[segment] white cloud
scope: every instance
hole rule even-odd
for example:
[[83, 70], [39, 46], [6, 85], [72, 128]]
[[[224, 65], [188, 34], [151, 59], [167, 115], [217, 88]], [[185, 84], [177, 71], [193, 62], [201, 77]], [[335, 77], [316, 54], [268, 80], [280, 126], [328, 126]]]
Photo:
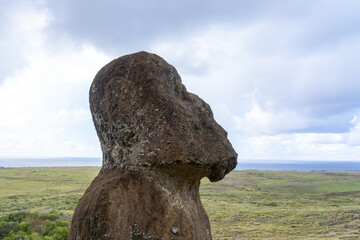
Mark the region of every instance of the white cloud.
[[56, 129], [47, 129], [40, 133], [28, 135], [8, 134], [0, 134], [0, 151], [3, 156], [30, 157], [28, 156], [43, 157], [81, 156], [100, 156], [100, 146], [94, 144], [90, 144], [87, 142], [79, 141], [79, 139], [69, 138], [65, 135], [65, 128], [60, 128]]
[[[94, 76], [97, 70], [109, 60], [109, 57], [97, 51], [90, 46], [83, 46], [79, 49], [68, 49], [64, 52], [55, 55], [39, 56], [35, 56], [28, 66], [21, 70], [18, 70], [16, 74], [6, 79], [5, 83], [0, 86], [0, 102], [5, 103], [0, 105], [0, 112], [2, 117], [0, 123], [11, 125], [20, 125], [31, 119], [42, 115], [48, 112], [61, 111], [63, 107], [72, 108], [77, 107], [80, 112], [76, 113], [78, 118], [85, 113], [80, 109], [88, 106], [75, 106], [79, 104], [87, 103], [87, 96], [82, 94], [87, 91]], [[46, 52], [45, 48], [42, 53]]]
[[[112, 58], [101, 50], [125, 49], [129, 50], [147, 48], [163, 57], [177, 68], [188, 90], [197, 94], [211, 105], [216, 119], [227, 130], [240, 158], [291, 159], [351, 159], [360, 158], [360, 127], [358, 119], [359, 105], [360, 71], [357, 64], [360, 60], [360, 36], [357, 30], [358, 20], [358, 4], [350, 1], [347, 5], [322, 1], [313, 4], [298, 2], [289, 4], [268, 2], [273, 8], [258, 8], [256, 3], [245, 4], [248, 8], [240, 7], [244, 14], [239, 14], [238, 3], [221, 4], [221, 12], [216, 4], [207, 4], [206, 8], [211, 14], [188, 13], [187, 22], [182, 22], [183, 16], [177, 15], [178, 19], [167, 23], [165, 28], [160, 23], [149, 33], [143, 29], [165, 20], [162, 15], [154, 20], [153, 15], [158, 9], [157, 5], [145, 6], [147, 16], [136, 16], [138, 31], [128, 24], [128, 15], [105, 15], [106, 8], [99, 10], [104, 13], [93, 19], [97, 3], [91, 3], [86, 13], [78, 15], [74, 9], [81, 9], [83, 3], [57, 2], [42, 0], [26, 0], [4, 5], [12, 6], [0, 12], [1, 16], [0, 31], [2, 35], [0, 60], [5, 66], [0, 75], [0, 155], [50, 155], [54, 156], [100, 154], [97, 138], [91, 122], [88, 107], [88, 88], [97, 71]], [[141, 9], [142, 1], [127, 5], [119, 4], [126, 9]], [[114, 28], [101, 24], [110, 22], [126, 31], [114, 33]], [[187, 8], [193, 4], [185, 3], [178, 6]], [[174, 5], [166, 5], [165, 9], [172, 10]], [[230, 10], [228, 16], [224, 16], [225, 9]], [[204, 5], [197, 2], [197, 10]]]
[[44, 117], [44, 121], [49, 122], [62, 126], [68, 124], [75, 124], [87, 122], [91, 120], [91, 115], [90, 110], [86, 109], [79, 107], [81, 108], [74, 108], [70, 111], [63, 109], [59, 111], [50, 113]]
[[357, 146], [360, 147], [360, 123], [358, 122], [350, 131], [347, 136], [348, 137], [347, 141], [349, 145], [353, 146]]
[[236, 124], [236, 128], [238, 131], [250, 134], [275, 134], [281, 132], [297, 131], [309, 126], [308, 121], [294, 111], [289, 110], [280, 112], [275, 112], [271, 110], [265, 110], [255, 103], [252, 108], [249, 112], [245, 113], [243, 117], [233, 116]]
[[[187, 87], [213, 104], [224, 100], [226, 104], [237, 101], [237, 109], [249, 110], [250, 104], [243, 101], [242, 97], [257, 89], [257, 102], [261, 105], [270, 100], [275, 104], [277, 108], [294, 109], [294, 111], [305, 111], [309, 114], [331, 115], [353, 107], [360, 100], [358, 95], [354, 89], [358, 89], [360, 84], [356, 76], [360, 76], [360, 70], [353, 64], [359, 60], [360, 52], [359, 36], [352, 36], [331, 44], [325, 44], [309, 51], [302, 51], [304, 47], [301, 39], [306, 37], [307, 26], [302, 23], [271, 21], [267, 23], [258, 22], [243, 26], [224, 24], [214, 25], [188, 36], [181, 38], [158, 41], [153, 45], [152, 50], [162, 56], [177, 67]], [[336, 101], [339, 107], [333, 108]]]
[[[45, 8], [40, 8], [37, 4], [32, 1], [27, 1], [16, 4], [12, 7], [5, 8], [0, 13], [2, 13], [3, 21], [1, 30], [2, 40], [0, 44], [0, 48], [3, 56], [8, 58], [8, 60], [16, 62], [28, 61], [33, 55], [41, 54], [41, 50], [47, 39], [47, 35], [44, 34], [44, 30], [52, 20], [52, 14]], [[5, 62], [5, 59], [1, 60]]]
[[358, 160], [357, 156], [360, 154], [360, 149], [354, 148], [347, 144], [347, 138], [346, 134], [314, 133], [298, 133], [294, 134], [286, 134], [253, 136], [242, 141], [238, 142], [237, 148], [242, 159], [269, 159], [269, 155], [272, 159], [283, 160]]
[[22, 57], [26, 59], [26, 65], [7, 78], [0, 87], [0, 144], [0, 155], [29, 156], [100, 156], [100, 151], [98, 141], [92, 123], [88, 105], [88, 90], [92, 80], [99, 69], [111, 58], [89, 44], [76, 45], [69, 40], [56, 42], [57, 46], [52, 46], [48, 40], [46, 28], [51, 21], [51, 13], [46, 9], [41, 9], [31, 5], [24, 9], [20, 8], [12, 13], [10, 19], [14, 29], [12, 35], [17, 37], [19, 45], [23, 45], [24, 49]]
[[285, 159], [353, 159], [360, 158], [360, 150], [352, 145], [360, 143], [357, 126], [346, 132], [350, 128], [348, 115], [360, 108], [354, 90], [359, 88], [359, 82], [354, 77], [359, 75], [358, 68], [353, 65], [353, 60], [360, 56], [359, 43], [353, 39], [343, 38], [337, 42], [307, 51], [301, 51], [303, 47], [301, 40], [305, 37], [308, 26], [298, 22], [269, 21], [268, 23], [257, 22], [246, 26], [230, 25], [216, 25], [176, 40], [167, 39], [154, 44], [152, 49], [177, 67], [187, 87], [213, 106], [215, 118], [227, 129], [240, 158]]

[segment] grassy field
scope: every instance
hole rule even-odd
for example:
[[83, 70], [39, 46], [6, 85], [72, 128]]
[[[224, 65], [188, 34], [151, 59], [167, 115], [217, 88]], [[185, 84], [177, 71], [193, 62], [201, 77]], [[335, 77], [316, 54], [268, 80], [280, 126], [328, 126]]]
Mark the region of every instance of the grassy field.
[[[212, 183], [204, 179], [200, 190], [203, 204], [210, 218], [214, 239], [360, 239], [360, 172], [355, 171], [341, 172], [290, 172], [252, 171], [235, 171], [229, 174], [223, 181]], [[60, 167], [56, 168], [16, 168], [0, 169], [0, 218], [12, 212], [26, 211], [44, 213], [55, 211], [61, 213], [61, 218], [66, 221], [70, 221], [72, 213], [79, 198], [99, 171], [99, 167]]]

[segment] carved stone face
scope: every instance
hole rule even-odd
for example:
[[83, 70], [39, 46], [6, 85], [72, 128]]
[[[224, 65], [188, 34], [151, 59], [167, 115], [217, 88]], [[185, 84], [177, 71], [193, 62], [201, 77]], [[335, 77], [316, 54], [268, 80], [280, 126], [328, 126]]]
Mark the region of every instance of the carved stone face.
[[182, 174], [191, 173], [196, 179], [206, 176], [212, 181], [220, 180], [236, 166], [237, 155], [227, 138], [227, 134], [222, 127], [216, 123], [209, 105], [195, 95], [187, 92], [175, 68], [156, 55], [144, 52], [134, 53], [114, 60], [101, 69], [96, 76], [90, 89], [90, 106], [95, 126], [101, 143], [103, 154], [103, 168], [112, 168], [118, 166], [134, 168], [143, 167], [154, 167], [167, 169], [175, 174]]

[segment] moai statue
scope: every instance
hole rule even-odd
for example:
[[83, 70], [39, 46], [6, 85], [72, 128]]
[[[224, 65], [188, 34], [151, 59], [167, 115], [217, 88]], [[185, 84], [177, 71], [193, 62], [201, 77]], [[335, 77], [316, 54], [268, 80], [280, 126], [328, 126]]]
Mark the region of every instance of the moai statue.
[[215, 122], [210, 106], [197, 96], [187, 91], [176, 69], [158, 56], [145, 51], [121, 57], [110, 62], [99, 71], [90, 87], [90, 108], [103, 153], [103, 164], [100, 173], [93, 181], [77, 205], [72, 221], [69, 239], [79, 240], [116, 239], [129, 239], [136, 240], [149, 239], [180, 240], [195, 239], [203, 240], [212, 239], [208, 217], [201, 203], [199, 192], [200, 181], [204, 176], [213, 181], [219, 181], [236, 166], [237, 155], [227, 138], [227, 132]]

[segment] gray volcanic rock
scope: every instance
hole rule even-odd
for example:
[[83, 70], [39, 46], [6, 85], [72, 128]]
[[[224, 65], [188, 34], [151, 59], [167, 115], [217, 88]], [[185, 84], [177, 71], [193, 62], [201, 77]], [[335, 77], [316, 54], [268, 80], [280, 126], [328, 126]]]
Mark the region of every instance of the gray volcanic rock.
[[209, 105], [195, 95], [187, 92], [175, 68], [156, 55], [143, 52], [139, 52], [113, 60], [99, 71], [90, 87], [90, 106], [96, 130], [101, 143], [103, 154], [103, 165], [99, 174], [92, 183], [78, 204], [74, 214], [70, 234], [71, 239], [211, 239], [209, 220], [200, 202], [199, 192], [200, 178], [207, 177], [212, 181], [220, 180], [235, 167], [237, 155], [227, 138], [227, 133], [215, 121]]
[[227, 133], [215, 121], [209, 105], [195, 95], [187, 92], [175, 68], [156, 55], [143, 52], [125, 56], [114, 60], [100, 70], [93, 81], [90, 91], [90, 107], [93, 115], [93, 119], [101, 144], [104, 155], [103, 168], [111, 168], [117, 166], [125, 167], [181, 165], [200, 166], [206, 176], [213, 181], [219, 180], [236, 166], [236, 160], [237, 156], [227, 138]]

